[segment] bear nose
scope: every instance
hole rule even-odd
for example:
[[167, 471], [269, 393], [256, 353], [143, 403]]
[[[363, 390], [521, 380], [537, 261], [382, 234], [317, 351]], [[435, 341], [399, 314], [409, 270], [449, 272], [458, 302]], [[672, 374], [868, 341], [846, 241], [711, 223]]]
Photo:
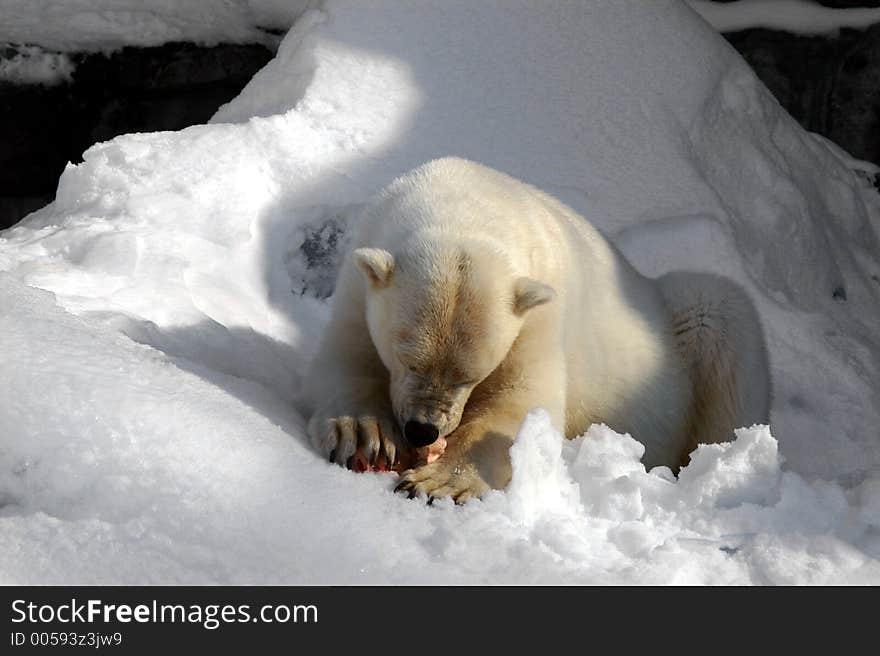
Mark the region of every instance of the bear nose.
[[413, 446], [418, 447], [426, 446], [436, 441], [439, 436], [439, 429], [432, 424], [424, 423], [412, 420], [408, 420], [404, 427], [404, 433], [406, 438]]

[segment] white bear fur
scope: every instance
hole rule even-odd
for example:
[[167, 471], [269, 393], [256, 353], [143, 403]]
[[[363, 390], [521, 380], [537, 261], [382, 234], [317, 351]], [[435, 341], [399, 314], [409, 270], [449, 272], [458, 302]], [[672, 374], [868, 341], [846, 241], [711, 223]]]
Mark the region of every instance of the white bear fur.
[[729, 440], [735, 427], [768, 420], [770, 385], [764, 341], [757, 315], [745, 292], [727, 279], [707, 274], [673, 273], [656, 280], [643, 277], [585, 218], [540, 190], [485, 166], [453, 157], [429, 162], [396, 180], [365, 207], [337, 283], [331, 321], [307, 379], [306, 399], [312, 410], [309, 432], [318, 450], [343, 465], [359, 449], [374, 461], [380, 455], [393, 462], [403, 445], [400, 428], [409, 417], [439, 425], [450, 446], [437, 462], [403, 474], [399, 490], [463, 500], [506, 485], [511, 475], [507, 450], [526, 411], [543, 406], [568, 438], [580, 435], [594, 422], [634, 436], [645, 445], [644, 464], [678, 467], [697, 444]]

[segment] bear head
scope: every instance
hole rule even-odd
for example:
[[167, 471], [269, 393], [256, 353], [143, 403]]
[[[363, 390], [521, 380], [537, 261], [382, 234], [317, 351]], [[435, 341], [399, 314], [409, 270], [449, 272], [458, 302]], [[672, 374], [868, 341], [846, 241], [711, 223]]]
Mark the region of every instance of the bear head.
[[365, 281], [367, 323], [372, 341], [382, 361], [390, 373], [390, 396], [396, 419], [407, 440], [415, 447], [425, 446], [452, 433], [458, 426], [471, 393], [502, 364], [516, 341], [528, 312], [554, 298], [554, 290], [546, 284], [525, 276], [517, 276], [503, 254], [485, 246], [421, 238], [410, 242], [394, 253], [379, 248], [358, 248], [353, 253], [353, 258]]

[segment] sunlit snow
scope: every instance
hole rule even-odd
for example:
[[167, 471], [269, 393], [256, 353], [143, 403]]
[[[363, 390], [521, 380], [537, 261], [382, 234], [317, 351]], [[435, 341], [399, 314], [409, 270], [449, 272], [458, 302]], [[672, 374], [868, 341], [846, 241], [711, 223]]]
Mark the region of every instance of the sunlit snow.
[[[10, 583], [876, 583], [880, 582], [880, 259], [880, 198], [868, 179], [877, 169], [802, 129], [781, 108], [730, 46], [684, 3], [670, 0], [565, 3], [377, 0], [339, 0], [301, 16], [265, 69], [208, 124], [176, 132], [125, 135], [93, 147], [60, 180], [56, 201], [0, 235], [0, 385], [7, 395], [0, 411], [0, 580]], [[562, 441], [539, 408], [526, 417], [511, 453], [515, 472], [509, 488], [460, 508], [442, 500], [431, 506], [392, 493], [394, 475], [350, 473], [323, 461], [310, 449], [295, 397], [324, 325], [335, 268], [359, 205], [398, 174], [443, 154], [472, 158], [534, 184], [570, 204], [616, 241], [638, 268], [649, 276], [680, 268], [723, 272], [750, 290], [766, 327], [774, 380], [771, 426], [743, 427], [730, 444], [700, 447], [677, 481], [667, 469], [643, 470], [638, 440], [598, 425], [571, 443]]]

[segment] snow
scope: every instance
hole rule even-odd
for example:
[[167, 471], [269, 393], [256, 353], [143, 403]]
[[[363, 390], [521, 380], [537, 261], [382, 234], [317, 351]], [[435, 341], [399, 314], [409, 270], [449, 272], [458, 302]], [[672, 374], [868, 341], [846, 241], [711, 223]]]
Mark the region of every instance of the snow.
[[315, 0], [62, 0], [0, 0], [0, 43], [31, 44], [55, 52], [80, 51], [110, 51], [126, 46], [156, 46], [175, 41], [187, 41], [214, 46], [219, 42], [248, 43], [273, 42], [273, 38], [260, 28], [287, 29]]
[[688, 4], [720, 32], [729, 32], [754, 28], [765, 28], [792, 32], [805, 35], [817, 35], [833, 33], [842, 28], [865, 29], [874, 24], [880, 22], [880, 8], [853, 7], [849, 8], [832, 8], [823, 6], [811, 0], [740, 0], [720, 3], [712, 0], [687, 0]]
[[[176, 132], [125, 135], [93, 147], [61, 176], [56, 201], [0, 235], [0, 336], [5, 338], [0, 381], [11, 397], [0, 411], [0, 578], [9, 583], [861, 583], [880, 583], [880, 396], [876, 384], [880, 362], [880, 266], [877, 262], [880, 200], [866, 176], [876, 170], [796, 125], [719, 35], [681, 2], [558, 3], [373, 0], [337, 0], [300, 18], [268, 66], [208, 124]], [[511, 453], [515, 476], [508, 489], [462, 507], [393, 495], [393, 475], [351, 473], [322, 461], [309, 447], [295, 395], [325, 323], [334, 271], [359, 204], [397, 175], [433, 157], [451, 154], [478, 160], [540, 186], [575, 207], [614, 239], [641, 271], [654, 276], [676, 268], [714, 271], [735, 278], [750, 291], [765, 322], [775, 383], [771, 427], [743, 427], [733, 443], [700, 447], [676, 481], [668, 469], [643, 470], [641, 444], [602, 425], [564, 443], [538, 408], [525, 419]]]
[[0, 61], [0, 83], [6, 82], [16, 84], [35, 84], [52, 85], [70, 81], [72, 73], [75, 67], [69, 56], [63, 53], [47, 52], [35, 46], [18, 46], [9, 48]]

